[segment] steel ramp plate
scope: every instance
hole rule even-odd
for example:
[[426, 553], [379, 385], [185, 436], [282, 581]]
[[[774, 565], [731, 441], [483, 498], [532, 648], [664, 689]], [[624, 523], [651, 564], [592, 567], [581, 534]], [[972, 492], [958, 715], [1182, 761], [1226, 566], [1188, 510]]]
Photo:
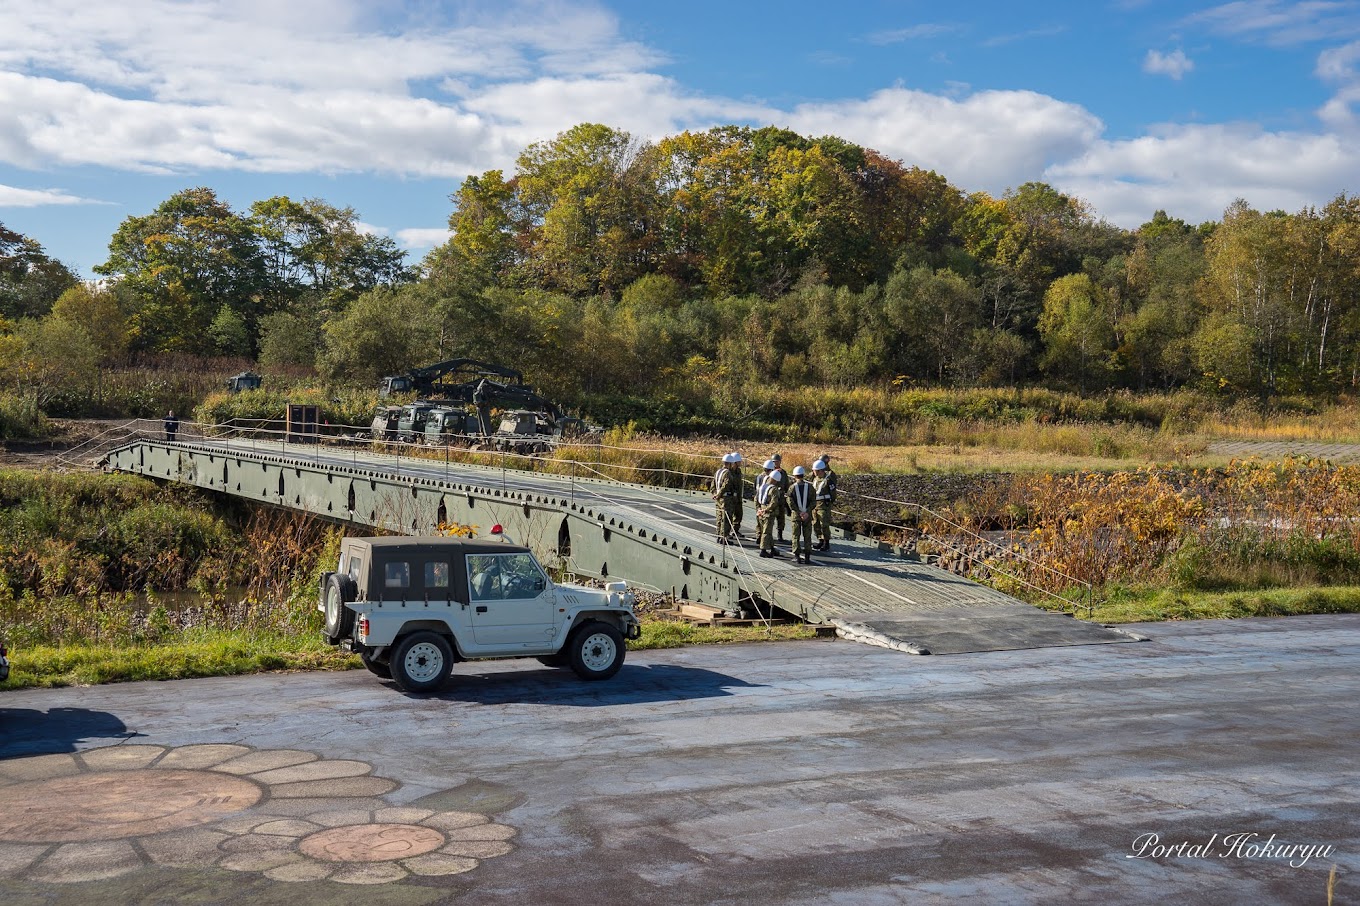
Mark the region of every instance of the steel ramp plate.
[[1097, 624], [1085, 622], [1063, 614], [1050, 613], [1025, 604], [1007, 606], [960, 606], [945, 612], [939, 610], [915, 612], [902, 610], [891, 613], [844, 614], [832, 621], [842, 636], [857, 641], [917, 654], [948, 654], [1112, 643], [1142, 640], [1139, 636]]

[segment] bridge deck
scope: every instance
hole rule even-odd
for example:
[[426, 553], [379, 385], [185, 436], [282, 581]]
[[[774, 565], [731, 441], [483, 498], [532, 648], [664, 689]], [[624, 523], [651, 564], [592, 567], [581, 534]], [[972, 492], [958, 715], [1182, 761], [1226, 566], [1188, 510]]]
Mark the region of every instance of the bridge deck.
[[[837, 533], [830, 552], [815, 552], [812, 565], [794, 564], [787, 543], [779, 545], [782, 558], [760, 559], [754, 540], [724, 545], [716, 540], [713, 501], [705, 494], [569, 475], [501, 469], [452, 461], [395, 456], [359, 448], [283, 444], [256, 440], [205, 440], [170, 444], [142, 442], [184, 462], [184, 455], [260, 462], [267, 470], [272, 462], [290, 477], [296, 466], [331, 475], [383, 476], [387, 481], [427, 483], [495, 496], [514, 493], [516, 500], [548, 501], [591, 519], [652, 540], [649, 556], [669, 556], [703, 563], [740, 586], [730, 600], [757, 599], [812, 622], [836, 624], [849, 637], [917, 653], [946, 653], [1128, 641], [1130, 636], [1038, 609], [1003, 593], [903, 555], [887, 546]], [[649, 586], [644, 575], [630, 575], [625, 565], [595, 567], [581, 544], [573, 542], [565, 566], [585, 575], [607, 574]], [[131, 467], [127, 447], [108, 456], [110, 467], [175, 479], [175, 470]], [[755, 510], [748, 501], [743, 530], [748, 539], [754, 537]], [[516, 537], [531, 545], [540, 536], [529, 522], [521, 527], [536, 538]], [[204, 486], [195, 469], [191, 481]], [[292, 507], [287, 497], [273, 502]]]

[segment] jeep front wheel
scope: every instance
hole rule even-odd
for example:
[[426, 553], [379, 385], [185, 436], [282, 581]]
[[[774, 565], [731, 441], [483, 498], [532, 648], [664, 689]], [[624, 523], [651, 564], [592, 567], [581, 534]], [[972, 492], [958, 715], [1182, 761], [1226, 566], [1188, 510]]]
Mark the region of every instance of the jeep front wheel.
[[614, 676], [623, 664], [626, 650], [622, 636], [617, 629], [607, 623], [592, 621], [584, 624], [575, 631], [568, 643], [568, 661], [573, 671], [583, 680], [603, 680]]
[[401, 639], [394, 648], [389, 661], [392, 678], [401, 689], [408, 692], [425, 692], [437, 690], [448, 680], [453, 662], [453, 653], [450, 644], [444, 637], [431, 632], [415, 632]]

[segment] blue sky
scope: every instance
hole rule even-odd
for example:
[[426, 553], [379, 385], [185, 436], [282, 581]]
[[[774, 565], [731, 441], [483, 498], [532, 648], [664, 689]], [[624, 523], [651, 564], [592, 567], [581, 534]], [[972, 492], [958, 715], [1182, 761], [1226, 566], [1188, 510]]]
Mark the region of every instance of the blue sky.
[[106, 256], [108, 238], [126, 216], [144, 214], [179, 189], [206, 184], [239, 210], [270, 196], [314, 197], [356, 209], [363, 224], [395, 238], [417, 258], [445, 237], [450, 195], [464, 175], [495, 167], [510, 169], [519, 150], [579, 122], [604, 122], [644, 139], [731, 122], [781, 125], [809, 135], [836, 134], [911, 164], [935, 169], [963, 190], [995, 193], [1037, 179], [1087, 200], [1101, 217], [1134, 228], [1159, 208], [1193, 222], [1215, 219], [1238, 196], [1263, 209], [1299, 210], [1360, 189], [1360, 0], [1238, 0], [1228, 3], [1098, 0], [1041, 3], [805, 2], [442, 2], [438, 0], [143, 0], [0, 0], [0, 220], [88, 276]]

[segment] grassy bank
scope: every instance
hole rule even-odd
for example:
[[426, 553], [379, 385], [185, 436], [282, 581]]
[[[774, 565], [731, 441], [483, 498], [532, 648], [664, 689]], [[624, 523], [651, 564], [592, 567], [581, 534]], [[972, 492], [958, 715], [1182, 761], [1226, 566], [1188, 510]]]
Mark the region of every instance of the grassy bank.
[[[216, 629], [193, 629], [153, 641], [133, 641], [125, 643], [71, 643], [60, 645], [38, 645], [13, 652], [11, 678], [0, 686], [0, 690], [234, 675], [273, 671], [354, 669], [361, 666], [359, 658], [327, 645], [315, 630], [303, 633], [231, 631]], [[644, 620], [642, 639], [629, 643], [631, 650], [670, 648], [690, 645], [813, 639], [817, 633], [809, 626], [739, 627], [701, 627], [670, 621]]]
[[250, 632], [206, 629], [187, 632], [172, 639], [122, 644], [73, 643], [58, 646], [42, 645], [13, 651], [11, 677], [0, 688], [50, 687], [148, 680], [164, 680], [290, 670], [348, 669], [359, 666], [358, 658], [329, 647], [314, 632], [304, 636], [273, 632]]
[[1275, 617], [1314, 614], [1360, 613], [1360, 586], [1314, 586], [1306, 587], [1208, 592], [1150, 587], [1114, 587], [1105, 591], [1103, 600], [1098, 600], [1091, 620], [1110, 624], [1209, 619], [1233, 619], [1251, 617]]

